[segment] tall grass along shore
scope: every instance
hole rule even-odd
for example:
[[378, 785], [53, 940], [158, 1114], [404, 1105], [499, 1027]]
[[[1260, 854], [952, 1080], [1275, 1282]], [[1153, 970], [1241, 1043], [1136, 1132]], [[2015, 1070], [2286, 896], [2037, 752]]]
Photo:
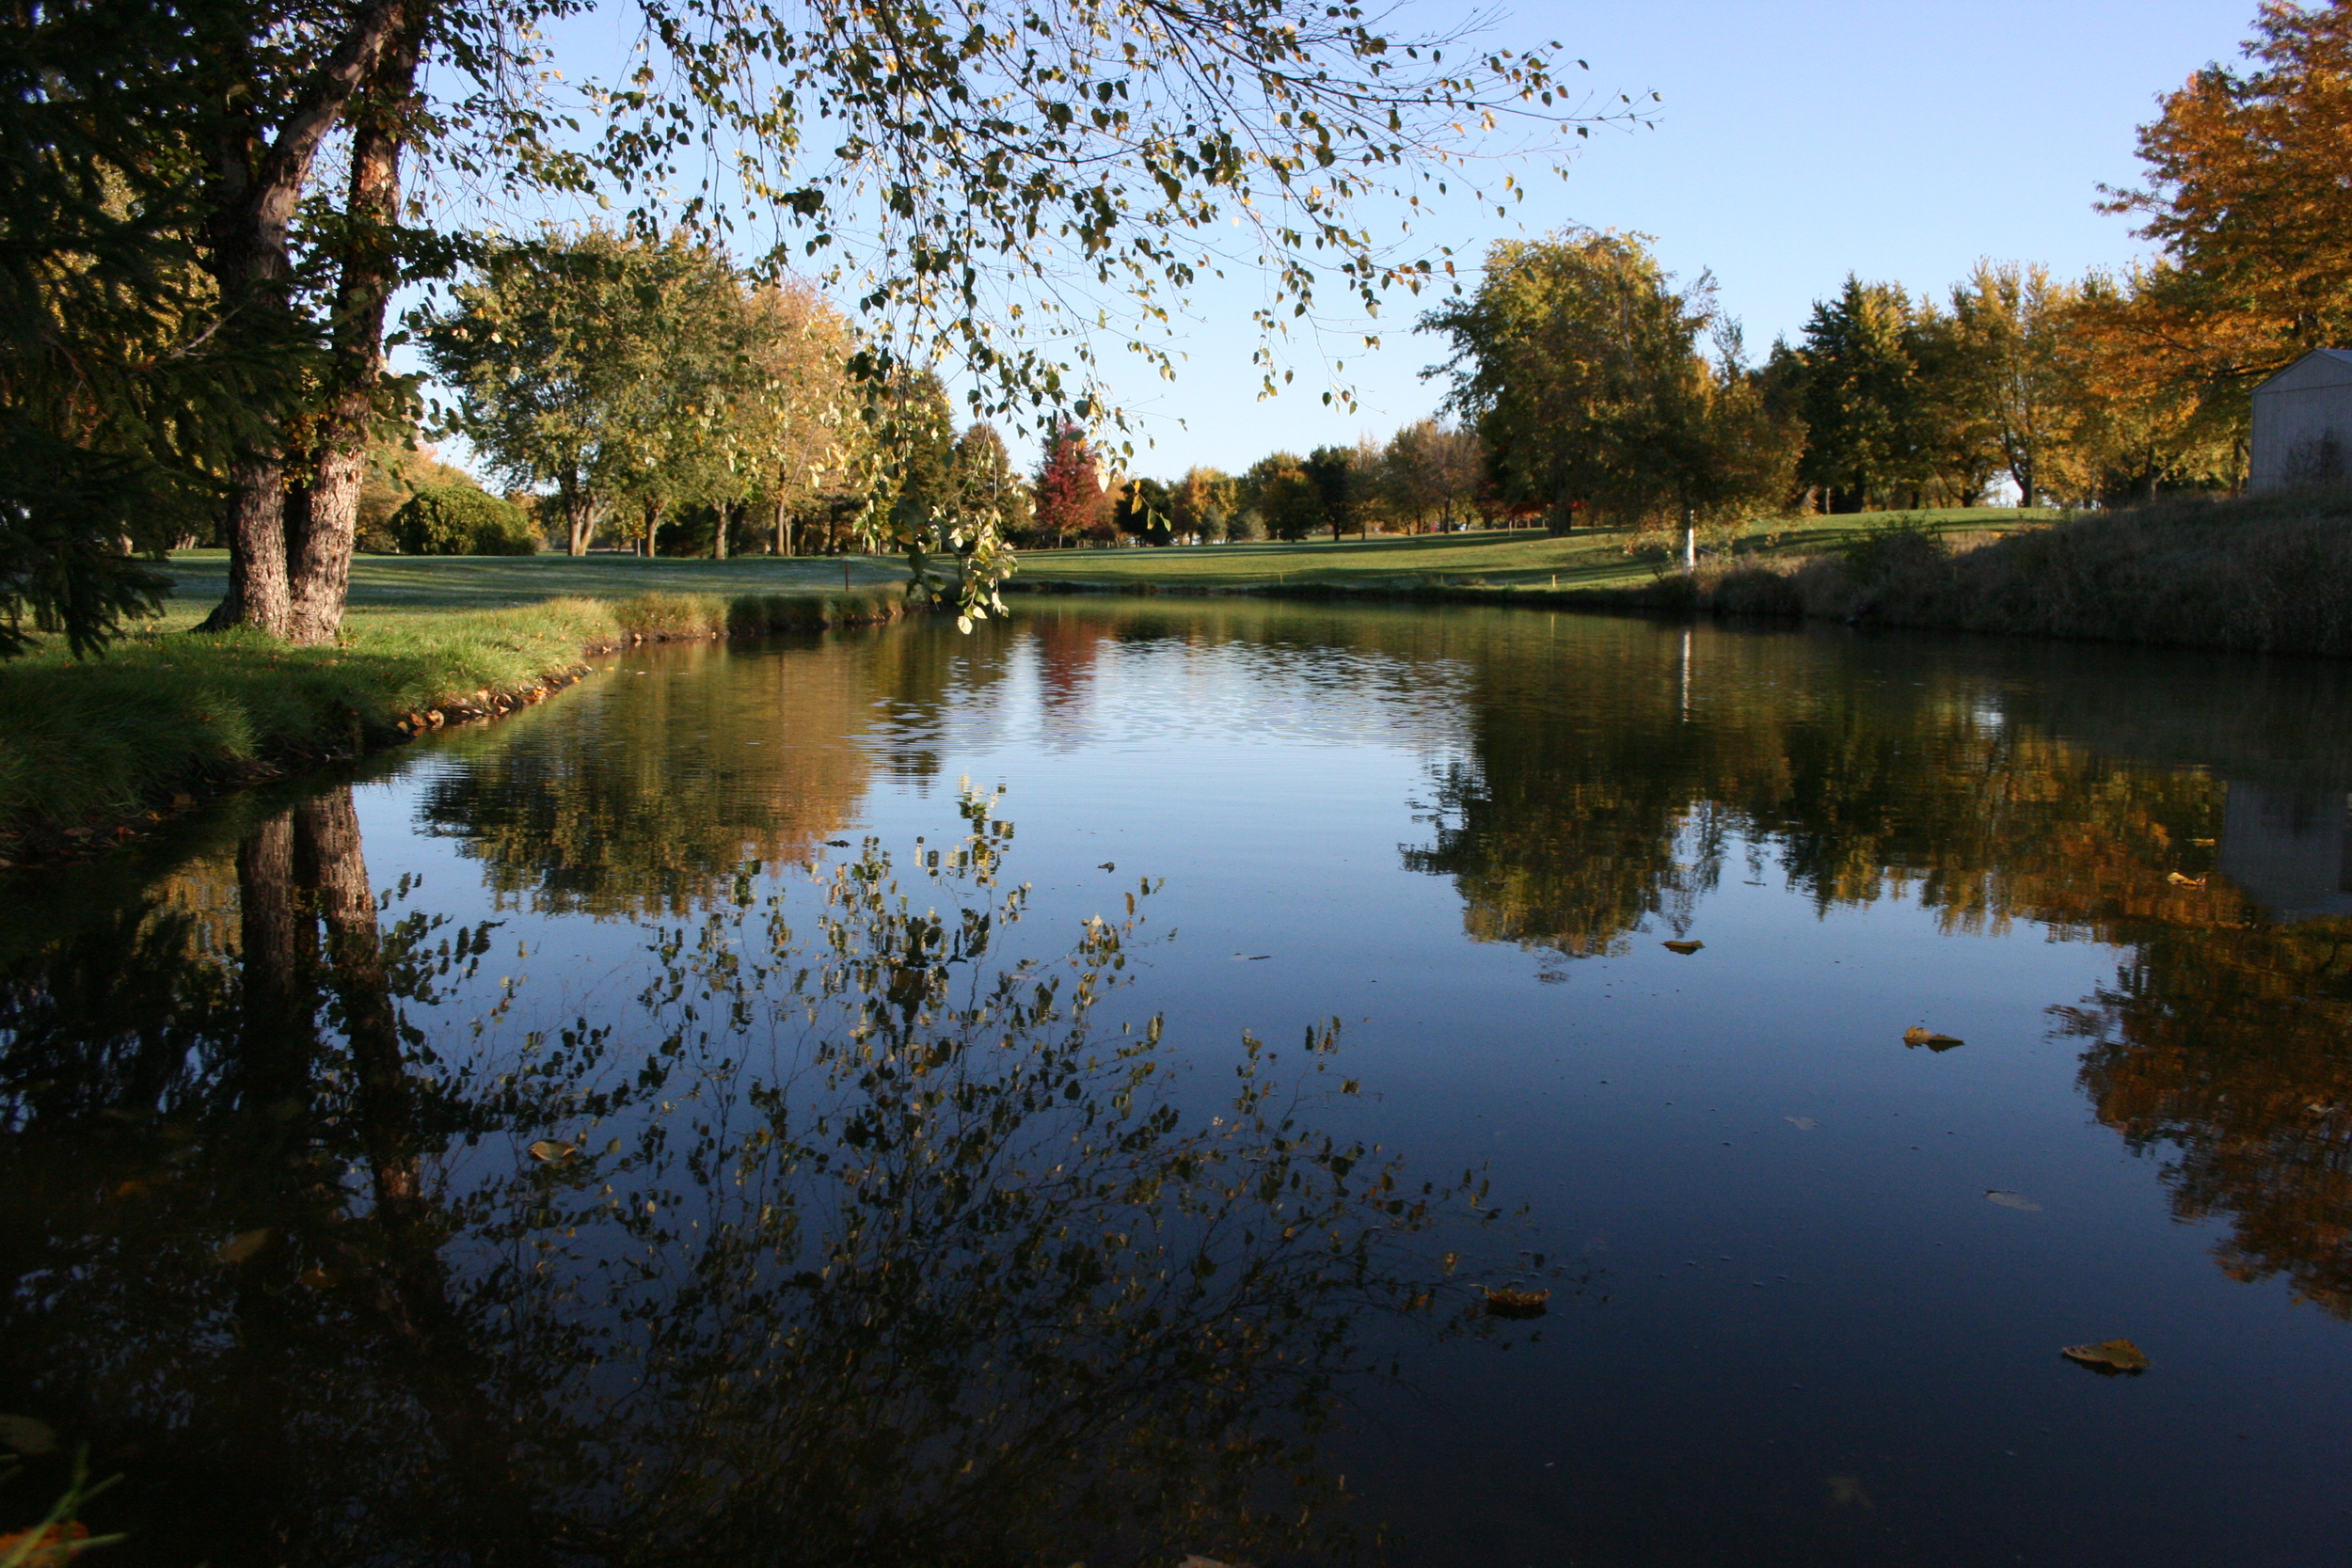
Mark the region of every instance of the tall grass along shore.
[[2330, 486], [2218, 500], [2186, 499], [2074, 517], [2053, 526], [1994, 537], [1954, 537], [1894, 522], [1827, 552], [1725, 563], [1687, 582], [1655, 584], [1650, 601], [1734, 614], [1831, 618], [1853, 623], [2283, 654], [2352, 656], [2352, 491]]
[[[250, 633], [194, 634], [216, 565], [203, 560], [173, 565], [181, 587], [163, 622], [135, 631], [100, 657], [76, 662], [53, 646], [0, 668], [0, 866], [85, 851], [125, 837], [209, 794], [310, 763], [349, 755], [447, 721], [512, 710], [549, 695], [587, 673], [584, 657], [633, 642], [771, 634], [891, 620], [906, 609], [902, 570], [883, 562], [854, 562], [845, 590], [839, 562], [786, 563], [802, 571], [694, 571], [698, 563], [596, 563], [582, 586], [660, 587], [620, 597], [547, 596], [559, 574], [532, 576], [533, 562], [435, 561], [423, 575], [410, 562], [360, 563], [361, 585], [340, 646], [294, 649]], [[736, 593], [707, 591], [731, 579]]]
[[1664, 553], [1624, 531], [1593, 531], [1557, 539], [1511, 531], [1293, 545], [1072, 552], [1025, 558], [1016, 587], [1035, 592], [1254, 593], [1303, 597], [1364, 597], [1707, 612], [2284, 654], [2352, 656], [2352, 489], [2330, 485], [2232, 499], [2180, 498], [2120, 511], [2072, 515], [1978, 509], [1815, 517], [1765, 525], [1686, 575]]

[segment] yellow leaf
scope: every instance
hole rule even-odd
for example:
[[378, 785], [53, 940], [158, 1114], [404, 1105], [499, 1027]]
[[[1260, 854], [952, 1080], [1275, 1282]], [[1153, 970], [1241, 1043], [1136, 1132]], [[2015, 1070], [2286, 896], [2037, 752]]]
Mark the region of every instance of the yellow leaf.
[[1661, 943], [1668, 950], [1684, 955], [1692, 954], [1702, 949], [1705, 944], [1697, 941], [1667, 941]]
[[2061, 1353], [2064, 1357], [2106, 1375], [2121, 1373], [2139, 1373], [2149, 1367], [2149, 1358], [2131, 1340], [2116, 1338], [2095, 1344], [2063, 1347]]
[[529, 1146], [529, 1152], [541, 1161], [548, 1163], [559, 1163], [571, 1157], [578, 1151], [573, 1146], [541, 1139]]

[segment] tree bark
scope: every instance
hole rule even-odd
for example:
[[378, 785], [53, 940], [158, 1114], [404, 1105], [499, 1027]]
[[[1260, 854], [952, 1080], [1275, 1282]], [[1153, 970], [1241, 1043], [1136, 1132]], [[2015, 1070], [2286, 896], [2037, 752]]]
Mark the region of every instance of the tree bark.
[[723, 503], [717, 506], [717, 526], [713, 547], [713, 560], [727, 560], [727, 533], [730, 523], [731, 508], [728, 504]]
[[[413, 0], [372, 0], [358, 11], [342, 40], [302, 87], [273, 136], [247, 121], [227, 126], [215, 146], [208, 183], [215, 200], [208, 264], [240, 332], [264, 353], [286, 349], [299, 331], [289, 294], [289, 232], [321, 145], [405, 24]], [[231, 467], [228, 521], [231, 551], [229, 593], [203, 625], [207, 630], [251, 625], [278, 637], [289, 634], [294, 614], [285, 534], [285, 452], [276, 445], [249, 451]]]
[[781, 499], [776, 502], [775, 513], [775, 531], [777, 554], [789, 558], [793, 552], [792, 528], [788, 520], [787, 504]]
[[384, 382], [383, 330], [389, 300], [397, 283], [396, 229], [399, 201], [399, 165], [413, 103], [423, 7], [407, 7], [400, 30], [379, 56], [364, 93], [353, 106], [351, 166], [332, 338], [335, 394], [322, 435], [317, 467], [299, 526], [289, 528], [290, 640], [299, 645], [332, 643], [339, 634], [345, 605], [368, 440]]
[[594, 498], [583, 489], [577, 474], [567, 473], [559, 480], [558, 490], [565, 519], [567, 537], [567, 554], [574, 557], [585, 556], [593, 540], [597, 510]]

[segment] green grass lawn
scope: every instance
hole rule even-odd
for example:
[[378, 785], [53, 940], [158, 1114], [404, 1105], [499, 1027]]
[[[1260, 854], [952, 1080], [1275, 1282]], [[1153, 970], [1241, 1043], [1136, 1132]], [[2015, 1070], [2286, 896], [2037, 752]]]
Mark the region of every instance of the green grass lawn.
[[0, 863], [74, 849], [74, 839], [139, 826], [150, 812], [276, 769], [351, 752], [386, 737], [406, 715], [485, 711], [537, 698], [567, 681], [586, 652], [633, 640], [800, 630], [891, 618], [903, 610], [904, 564], [881, 558], [649, 562], [625, 556], [490, 558], [359, 557], [353, 564], [350, 608], [338, 646], [292, 649], [250, 631], [203, 636], [191, 630], [226, 589], [226, 552], [178, 554], [165, 567], [175, 583], [162, 618], [135, 621], [102, 657], [74, 661], [57, 638], [0, 670]]
[[[703, 594], [803, 594], [879, 587], [905, 580], [905, 568], [895, 557], [747, 557], [727, 561], [655, 559], [600, 551], [580, 559], [553, 553], [526, 557], [459, 557], [356, 556], [351, 573], [349, 605], [351, 617], [373, 619], [389, 611], [508, 610], [561, 597], [624, 599], [653, 593]], [[228, 555], [224, 549], [176, 552], [163, 570], [176, 581], [163, 624], [168, 628], [183, 628], [200, 621], [226, 590]]]
[[[1626, 530], [1587, 531], [1556, 539], [1537, 530], [1497, 530], [1462, 533], [1213, 546], [1035, 551], [1022, 555], [1018, 577], [1040, 582], [1125, 588], [1146, 585], [1205, 589], [1308, 585], [1360, 588], [1481, 585], [1492, 588], [1604, 589], [1642, 585], [1653, 579], [1652, 565], [1629, 550], [1634, 537]], [[1915, 520], [1942, 533], [2000, 532], [2059, 516], [2055, 511], [1976, 508], [1853, 514], [1758, 525], [1738, 543], [1739, 556], [1811, 553], [1900, 519]]]

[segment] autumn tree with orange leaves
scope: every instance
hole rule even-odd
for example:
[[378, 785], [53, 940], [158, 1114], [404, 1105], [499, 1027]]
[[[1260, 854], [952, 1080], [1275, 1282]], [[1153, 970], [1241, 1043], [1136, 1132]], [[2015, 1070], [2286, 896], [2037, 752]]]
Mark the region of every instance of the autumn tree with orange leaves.
[[2352, 201], [2345, 200], [2344, 171], [2352, 166], [2352, 0], [2336, 0], [2308, 8], [2281, 0], [2265, 0], [2244, 50], [2249, 68], [2210, 65], [2164, 100], [2161, 117], [2139, 131], [2138, 150], [2149, 174], [2145, 189], [2108, 192], [2107, 210], [2140, 216], [2140, 236], [2159, 243], [2165, 257], [2133, 283], [2128, 312], [2106, 326], [2170, 362], [2212, 415], [2243, 428], [2250, 386], [2313, 348], [2352, 342]]

